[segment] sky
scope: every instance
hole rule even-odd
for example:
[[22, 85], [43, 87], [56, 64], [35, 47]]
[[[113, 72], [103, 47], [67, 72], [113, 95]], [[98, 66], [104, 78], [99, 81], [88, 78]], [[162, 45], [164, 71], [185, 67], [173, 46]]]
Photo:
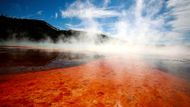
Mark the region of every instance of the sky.
[[159, 43], [183, 45], [190, 45], [190, 19], [188, 18], [190, 15], [190, 0], [0, 0], [0, 14], [13, 17], [24, 18], [37, 19], [44, 20], [54, 26], [60, 29], [67, 29], [86, 30], [92, 32], [98, 32], [107, 34], [127, 41], [132, 44], [150, 44]]

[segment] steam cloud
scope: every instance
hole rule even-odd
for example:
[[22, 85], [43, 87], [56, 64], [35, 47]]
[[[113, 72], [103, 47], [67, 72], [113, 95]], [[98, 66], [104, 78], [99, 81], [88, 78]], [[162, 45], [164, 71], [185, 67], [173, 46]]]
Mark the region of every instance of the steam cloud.
[[[98, 5], [93, 4], [93, 1], [85, 0], [77, 0], [68, 6], [68, 8], [59, 12], [63, 18], [77, 18], [80, 20], [80, 24], [75, 24], [67, 23], [66, 25], [71, 29], [83, 30], [89, 32], [86, 34], [89, 38], [84, 42], [79, 42], [75, 39], [70, 38], [71, 43], [66, 43], [60, 40], [57, 44], [52, 43], [50, 39], [44, 42], [35, 43], [35, 45], [39, 46], [47, 46], [53, 48], [62, 48], [73, 49], [90, 50], [107, 53], [111, 52], [118, 53], [141, 53], [148, 52], [146, 53], [173, 54], [189, 54], [189, 42], [184, 42], [187, 36], [190, 31], [190, 22], [187, 16], [190, 15], [190, 2], [186, 0], [176, 1], [178, 0], [171, 0], [167, 1], [161, 0], [135, 0], [127, 9], [124, 5], [124, 2], [114, 7], [109, 5], [113, 1], [109, 0], [104, 0], [103, 5]], [[125, 43], [116, 41], [110, 41], [106, 43], [97, 45], [93, 43], [96, 37], [96, 33], [104, 33], [109, 35], [115, 38], [126, 41]], [[34, 45], [34, 43], [26, 41], [19, 42], [21, 45], [25, 44], [30, 45]], [[18, 44], [17, 41], [11, 41], [12, 44]], [[165, 46], [161, 48], [156, 47], [159, 45]], [[58, 17], [58, 14], [55, 15]]]
[[[59, 17], [60, 13], [62, 18], [76, 18], [80, 20], [79, 24], [66, 23], [67, 27], [71, 29], [86, 31], [86, 36], [79, 36], [82, 37], [90, 37], [88, 38], [81, 38], [86, 41], [79, 41], [75, 38], [71, 38], [68, 40], [69, 42], [62, 41], [61, 36], [59, 41], [57, 43], [53, 43], [48, 37], [46, 41], [34, 43], [26, 39], [22, 41], [12, 40], [4, 44], [31, 46], [34, 46], [51, 49], [56, 49], [65, 51], [66, 50], [85, 52], [90, 51], [96, 52], [99, 54], [110, 55], [121, 55], [129, 57], [137, 54], [139, 59], [145, 56], [153, 56], [152, 62], [157, 63], [161, 63], [154, 58], [167, 59], [172, 60], [170, 61], [176, 60], [178, 63], [173, 64], [165, 62], [163, 65], [167, 67], [172, 69], [178, 65], [183, 65], [180, 69], [186, 66], [187, 70], [189, 70], [190, 51], [190, 45], [188, 40], [186, 41], [190, 32], [190, 20], [187, 18], [190, 14], [190, 1], [186, 0], [170, 0], [166, 2], [165, 0], [137, 0], [133, 3], [126, 9], [123, 5], [124, 3], [115, 7], [108, 6], [112, 0], [104, 0], [104, 2], [101, 6], [97, 6], [92, 2], [88, 0], [82, 1], [78, 0], [69, 5], [68, 9], [62, 10], [58, 13], [55, 14], [55, 18]], [[118, 39], [114, 39], [101, 44], [96, 44], [95, 42], [97, 33], [103, 33]], [[118, 72], [125, 68], [125, 65], [119, 66], [121, 65], [114, 66], [113, 61], [107, 60], [110, 65]], [[95, 65], [94, 69], [99, 69], [98, 65]], [[81, 35], [85, 35], [82, 32]], [[122, 77], [122, 71], [121, 74]]]
[[[70, 5], [68, 9], [61, 11], [62, 17], [67, 17], [71, 18], [74, 17], [80, 19], [81, 23], [77, 25], [68, 24], [68, 27], [74, 29], [80, 29], [89, 31], [100, 32], [106, 33], [115, 37], [126, 40], [129, 44], [142, 44], [140, 45], [149, 44], [175, 44], [179, 45], [185, 37], [185, 36], [190, 30], [189, 26], [190, 22], [187, 17], [190, 13], [189, 8], [190, 8], [190, 4], [187, 0], [183, 0], [179, 1], [175, 0], [166, 1], [162, 0], [156, 1], [158, 0], [136, 0], [128, 9], [122, 8], [122, 4], [116, 7], [112, 8], [107, 5], [111, 2], [109, 0], [105, 0], [103, 7], [98, 7], [89, 1], [87, 0], [83, 2], [81, 1], [77, 1]], [[102, 19], [109, 20], [114, 17], [117, 18], [115, 21], [103, 22], [98, 21], [98, 19]], [[106, 32], [104, 28], [106, 28]]]

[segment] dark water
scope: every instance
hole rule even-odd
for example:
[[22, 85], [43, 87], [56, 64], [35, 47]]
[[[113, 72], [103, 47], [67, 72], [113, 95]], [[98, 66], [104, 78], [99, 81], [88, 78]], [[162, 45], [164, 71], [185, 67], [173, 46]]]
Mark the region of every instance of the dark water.
[[[62, 68], [80, 65], [96, 59], [98, 58], [102, 58], [104, 56], [102, 55], [87, 53], [65, 52], [52, 51], [50, 52], [46, 50], [35, 49], [31, 49], [14, 47], [0, 47], [0, 75], [4, 74], [21, 73], [25, 72], [51, 69], [58, 68]], [[151, 55], [144, 55], [143, 60], [147, 63], [153, 67], [157, 69], [159, 69], [164, 72], [170, 73], [190, 81], [190, 59], [186, 58], [179, 58], [167, 56]]]
[[95, 54], [78, 53], [74, 52], [66, 52], [50, 51], [39, 49], [32, 49], [13, 47], [0, 47], [0, 74], [20, 73], [31, 71], [44, 70], [56, 68], [62, 68], [80, 65], [92, 60], [102, 57], [102, 56]]
[[190, 83], [190, 56], [182, 57], [184, 56], [179, 56], [175, 57], [171, 56], [157, 55], [145, 55], [143, 58], [145, 62], [146, 62], [152, 66], [154, 68], [159, 69], [164, 72], [170, 73], [184, 79], [189, 81]]

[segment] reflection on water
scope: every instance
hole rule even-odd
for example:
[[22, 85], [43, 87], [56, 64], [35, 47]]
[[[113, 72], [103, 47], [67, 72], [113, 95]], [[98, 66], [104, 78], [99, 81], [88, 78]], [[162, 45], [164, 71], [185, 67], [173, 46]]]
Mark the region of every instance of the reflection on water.
[[144, 59], [148, 64], [157, 69], [160, 69], [162, 71], [173, 74], [189, 81], [190, 81], [190, 59], [189, 59], [190, 57], [183, 58], [180, 56], [175, 57], [171, 56], [167, 56], [155, 55], [146, 55], [145, 54]]
[[[48, 51], [40, 49], [36, 49], [8, 47], [0, 47], [0, 60], [1, 58], [0, 65], [0, 74], [19, 73], [26, 71], [34, 71], [51, 69], [56, 68], [62, 68], [66, 67], [75, 66], [85, 63], [89, 62], [88, 61], [103, 57], [103, 55], [101, 55], [89, 53], [88, 54], [83, 52], [83, 53], [72, 52], [66, 51], [68, 52], [52, 51]], [[143, 60], [147, 63], [153, 67], [157, 69], [160, 69], [161, 71], [169, 73], [174, 74], [183, 78], [190, 81], [190, 59], [179, 58], [166, 56], [152, 55], [144, 55]]]
[[81, 53], [71, 52], [64, 52], [52, 51], [48, 51], [40, 49], [19, 48], [5, 47], [0, 47], [0, 60], [1, 58], [0, 65], [0, 74], [16, 73], [26, 71], [33, 71], [50, 69], [55, 68], [60, 68], [74, 66], [85, 63], [90, 60], [95, 59], [100, 57], [100, 55], [92, 54]]
[[8, 67], [25, 66], [41, 66], [46, 64], [50, 61], [58, 56], [58, 52], [54, 52], [48, 53], [44, 51], [31, 49], [12, 48], [0, 48], [0, 57], [1, 61], [0, 63], [0, 67]]

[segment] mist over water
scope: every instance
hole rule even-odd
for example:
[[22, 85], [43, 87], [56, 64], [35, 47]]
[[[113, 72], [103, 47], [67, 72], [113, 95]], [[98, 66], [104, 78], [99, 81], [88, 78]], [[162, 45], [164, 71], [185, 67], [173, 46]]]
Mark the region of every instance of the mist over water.
[[[133, 52], [138, 53], [142, 53], [148, 49], [150, 53], [173, 54], [188, 54], [190, 46], [188, 41], [184, 39], [188, 39], [187, 34], [188, 34], [189, 22], [184, 16], [189, 14], [188, 8], [190, 7], [190, 2], [183, 0], [179, 2], [174, 0], [166, 1], [162, 0], [156, 1], [158, 0], [137, 0], [130, 4], [127, 9], [123, 7], [124, 3], [119, 4], [113, 8], [108, 5], [113, 1], [107, 0], [104, 1], [103, 5], [97, 6], [93, 1], [87, 0], [78, 0], [68, 5], [66, 9], [61, 9], [59, 15], [64, 18], [76, 18], [80, 20], [80, 24], [73, 24], [69, 22], [65, 25], [70, 29], [88, 32], [79, 34], [81, 38], [74, 38], [70, 38], [65, 41], [61, 39], [65, 35], [61, 35], [57, 43], [55, 43], [49, 38], [40, 42], [32, 42], [26, 38], [22, 40], [17, 40], [13, 39], [6, 42], [0, 44], [5, 45], [17, 45], [34, 46], [38, 46], [52, 48], [67, 48], [90, 50], [105, 51], [109, 52], [109, 51], [121, 53]], [[97, 39], [97, 33], [101, 33], [106, 34], [111, 37], [118, 40], [110, 40], [106, 42], [98, 44], [94, 43]], [[103, 21], [107, 19], [109, 21]], [[79, 41], [78, 39], [82, 40], [84, 41]]]
[[[30, 47], [35, 48], [45, 49], [49, 51], [57, 51], [86, 52], [92, 52], [103, 55], [107, 57], [111, 57], [113, 55], [128, 57], [135, 56], [146, 61], [152, 64], [158, 68], [163, 69], [167, 71], [176, 73], [177, 74], [182, 72], [183, 75], [189, 74], [190, 48], [188, 42], [183, 41], [188, 30], [184, 29], [189, 27], [189, 21], [185, 22], [181, 19], [185, 18], [178, 15], [179, 11], [181, 15], [189, 14], [188, 10], [184, 9], [189, 7], [190, 2], [183, 0], [177, 4], [176, 1], [167, 1], [166, 3], [162, 0], [159, 1], [155, 0], [137, 0], [127, 9], [112, 9], [109, 5], [110, 1], [109, 0], [102, 6], [98, 6], [94, 5], [90, 0], [82, 1], [78, 0], [70, 5], [65, 10], [61, 10], [61, 16], [69, 18], [77, 18], [81, 21], [79, 25], [73, 25], [69, 23], [67, 24], [68, 28], [78, 30], [86, 31], [85, 37], [80, 39], [84, 41], [80, 41], [75, 38], [71, 38], [66, 41], [59, 40], [55, 43], [49, 38], [41, 42], [32, 42], [26, 38], [23, 40], [10, 40], [5, 42], [1, 42], [1, 45], [18, 46], [26, 46]], [[95, 40], [97, 40], [97, 33], [103, 33], [113, 38], [103, 43], [96, 44]], [[118, 20], [107, 22], [101, 22], [97, 19], [109, 19], [111, 18], [115, 18]], [[167, 8], [167, 11], [162, 11], [163, 8]], [[81, 35], [85, 35], [82, 32]], [[120, 7], [120, 5], [117, 7], [116, 8]]]

